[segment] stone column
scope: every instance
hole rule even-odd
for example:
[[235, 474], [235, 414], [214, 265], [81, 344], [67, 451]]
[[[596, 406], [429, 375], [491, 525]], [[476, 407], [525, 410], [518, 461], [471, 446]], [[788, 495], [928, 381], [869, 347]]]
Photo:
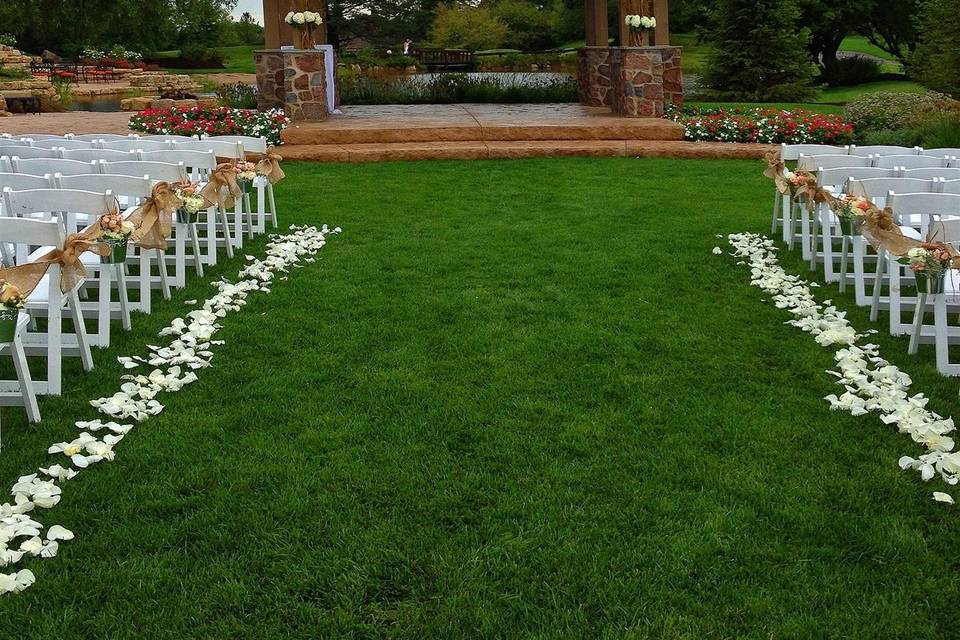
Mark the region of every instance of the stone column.
[[323, 53], [315, 50], [262, 50], [255, 53], [258, 87], [260, 91], [259, 109], [282, 108], [292, 120], [325, 120], [329, 116], [330, 108], [327, 99], [325, 62]]
[[676, 47], [626, 47], [612, 48], [610, 56], [611, 80], [611, 107], [614, 114], [625, 117], [659, 117], [664, 114], [665, 104], [681, 105], [683, 100], [682, 76], [680, 68], [680, 50]]
[[589, 106], [611, 106], [611, 69], [609, 60], [611, 48], [607, 47], [584, 47], [577, 51], [578, 74], [577, 78], [578, 92], [580, 103]]

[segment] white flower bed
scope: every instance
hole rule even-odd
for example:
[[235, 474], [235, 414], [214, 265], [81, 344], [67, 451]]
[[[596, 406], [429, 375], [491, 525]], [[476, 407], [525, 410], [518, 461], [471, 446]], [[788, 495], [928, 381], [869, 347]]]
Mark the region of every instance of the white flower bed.
[[[847, 411], [856, 416], [877, 412], [884, 424], [893, 426], [927, 449], [927, 453], [915, 458], [904, 456], [899, 459], [901, 469], [913, 469], [919, 472], [922, 480], [928, 481], [939, 475], [949, 486], [960, 482], [960, 452], [954, 452], [954, 440], [949, 436], [955, 429], [953, 419], [936, 414], [927, 408], [928, 400], [923, 394], [908, 395], [912, 382], [908, 375], [880, 357], [878, 345], [857, 343], [868, 334], [857, 333], [847, 320], [844, 312], [839, 311], [827, 300], [822, 304], [817, 302], [810, 288], [817, 286], [785, 272], [778, 262], [773, 241], [759, 234], [743, 233], [727, 236], [736, 257], [746, 259], [751, 269], [751, 284], [770, 294], [775, 305], [795, 316], [786, 323], [811, 334], [820, 346], [837, 348], [834, 355], [838, 370], [827, 372], [837, 377], [845, 392], [838, 396], [833, 394], [826, 397], [831, 409]], [[933, 493], [933, 500], [953, 504], [953, 498], [948, 494], [937, 491]]]
[[[290, 234], [271, 236], [263, 261], [247, 255], [248, 263], [239, 273], [240, 281], [233, 283], [223, 280], [213, 283], [218, 292], [184, 318], [176, 318], [159, 335], [174, 339], [165, 347], [148, 345], [150, 355], [117, 358], [125, 368], [132, 369], [144, 364], [155, 368], [148, 374], [122, 376], [125, 381], [116, 394], [90, 401], [91, 405], [104, 415], [117, 420], [133, 419], [138, 424], [162, 412], [164, 407], [156, 398], [157, 394], [175, 392], [198, 379], [195, 371], [211, 366], [213, 355], [211, 348], [224, 343], [211, 338], [221, 327], [218, 321], [232, 311], [241, 310], [249, 293], [256, 291], [268, 293], [275, 277], [302, 262], [314, 262], [311, 256], [324, 246], [326, 236], [340, 232], [340, 227], [330, 230], [325, 224], [321, 229], [311, 226], [292, 226]], [[97, 419], [74, 423], [82, 430], [76, 440], [51, 444], [47, 453], [64, 456], [72, 467], [55, 464], [19, 478], [12, 488], [13, 502], [0, 505], [0, 568], [18, 563], [26, 556], [49, 558], [56, 556], [60, 541], [73, 540], [74, 534], [60, 525], [50, 526], [42, 537], [43, 525], [27, 514], [38, 508], [50, 509], [61, 501], [63, 483], [95, 464], [115, 459], [114, 448], [135, 426]], [[36, 578], [28, 568], [14, 573], [0, 573], [0, 594], [20, 592], [32, 585]], [[107, 431], [101, 438], [89, 432]]]

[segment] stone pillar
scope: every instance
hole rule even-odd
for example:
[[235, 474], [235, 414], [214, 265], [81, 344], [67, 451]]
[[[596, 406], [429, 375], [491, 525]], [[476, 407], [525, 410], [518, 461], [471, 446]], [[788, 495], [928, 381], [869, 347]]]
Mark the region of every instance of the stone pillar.
[[611, 49], [610, 57], [611, 79], [611, 106], [613, 114], [625, 117], [659, 117], [663, 115], [665, 103], [682, 104], [683, 95], [679, 47], [618, 47]]
[[611, 69], [609, 60], [611, 49], [607, 47], [585, 47], [577, 50], [577, 78], [578, 92], [580, 103], [589, 106], [611, 106]]
[[329, 116], [330, 106], [327, 99], [326, 80], [326, 71], [323, 52], [315, 50], [260, 50], [255, 53], [257, 79], [260, 96], [258, 109], [282, 108], [292, 120], [325, 120]]

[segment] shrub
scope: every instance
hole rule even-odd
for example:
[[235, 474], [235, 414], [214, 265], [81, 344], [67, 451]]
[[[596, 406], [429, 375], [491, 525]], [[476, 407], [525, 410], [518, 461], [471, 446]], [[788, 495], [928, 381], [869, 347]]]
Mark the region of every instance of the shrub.
[[873, 58], [857, 55], [837, 60], [835, 72], [836, 76], [836, 85], [843, 86], [849, 86], [863, 84], [878, 80], [882, 74], [882, 68], [880, 62]]
[[29, 79], [32, 77], [29, 71], [19, 68], [8, 68], [0, 67], [0, 80], [18, 80]]
[[12, 34], [8, 33], [0, 34], [0, 45], [4, 46], [15, 47], [17, 46], [17, 41], [16, 37]]
[[218, 99], [221, 105], [233, 108], [248, 109], [254, 109], [257, 107], [259, 95], [259, 89], [254, 85], [243, 83], [219, 85], [216, 92]]
[[280, 136], [283, 129], [289, 124], [289, 120], [282, 110], [276, 109], [263, 112], [244, 109], [196, 107], [185, 109], [173, 108], [167, 109], [150, 109], [137, 113], [130, 118], [129, 126], [131, 130], [150, 134], [199, 135], [233, 135], [264, 136], [270, 144], [278, 145], [282, 143]]
[[927, 0], [923, 5], [920, 26], [921, 40], [911, 61], [911, 75], [930, 88], [960, 98], [960, 45], [960, 13], [957, 9], [957, 0]]
[[922, 146], [929, 149], [940, 148], [960, 148], [960, 118], [947, 116], [933, 119], [921, 126], [920, 131], [920, 137]]
[[666, 117], [684, 125], [686, 140], [776, 144], [781, 143], [793, 144], [806, 143], [833, 144], [848, 144], [854, 141], [854, 126], [838, 115], [816, 113], [803, 110], [755, 109], [734, 108], [684, 109], [669, 107]]
[[473, 103], [538, 103], [575, 102], [578, 98], [575, 78], [565, 76], [543, 81], [535, 76], [504, 78], [471, 76], [466, 74], [436, 74], [426, 81], [416, 78], [407, 77], [395, 78], [376, 78], [361, 76], [340, 76], [339, 90], [343, 104], [430, 104]]
[[165, 67], [181, 69], [216, 68], [225, 68], [225, 55], [221, 52], [207, 47], [201, 44], [190, 43], [182, 48], [178, 57], [171, 58], [154, 59], [150, 61]]
[[528, 51], [536, 51], [548, 48], [554, 45], [552, 28], [556, 15], [547, 7], [540, 7], [523, 0], [499, 0], [492, 9], [495, 16], [508, 27], [508, 34], [503, 42], [503, 46]]
[[917, 146], [922, 144], [922, 135], [920, 130], [916, 128], [906, 128], [898, 130], [890, 130], [888, 129], [868, 132], [861, 137], [862, 143], [866, 145], [889, 145], [909, 147]]
[[788, 0], [718, 0], [710, 14], [709, 38], [712, 44], [702, 80], [709, 96], [724, 101], [775, 102], [780, 101], [801, 102], [813, 96], [814, 90], [810, 85], [813, 73], [813, 66], [805, 48], [809, 35], [808, 31], [798, 29], [799, 14], [798, 3]]
[[439, 5], [430, 32], [430, 38], [433, 44], [439, 47], [479, 50], [499, 48], [509, 35], [509, 28], [486, 7], [454, 6]]
[[858, 132], [864, 133], [874, 131], [892, 131], [913, 127], [936, 114], [948, 104], [948, 96], [936, 93], [877, 92], [861, 95], [847, 104], [844, 114], [847, 120], [855, 123]]

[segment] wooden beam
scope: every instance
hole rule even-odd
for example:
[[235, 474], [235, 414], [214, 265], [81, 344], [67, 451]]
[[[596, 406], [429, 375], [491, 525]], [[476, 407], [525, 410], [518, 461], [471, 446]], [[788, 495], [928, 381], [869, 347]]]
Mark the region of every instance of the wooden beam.
[[607, 4], [606, 0], [585, 0], [586, 46], [594, 46], [607, 47], [609, 43], [608, 15]]
[[662, 45], [666, 46], [670, 44], [669, 13], [669, 4], [668, 0], [654, 0], [654, 15], [657, 21], [654, 36], [656, 45]]
[[298, 45], [299, 41], [297, 30], [285, 23], [284, 19], [287, 13], [294, 10], [301, 11], [307, 10], [320, 13], [323, 17], [323, 25], [314, 31], [315, 39], [318, 44], [328, 43], [327, 28], [327, 6], [325, 0], [263, 0], [264, 29], [265, 33], [265, 48], [270, 49], [276, 49], [286, 45]]

